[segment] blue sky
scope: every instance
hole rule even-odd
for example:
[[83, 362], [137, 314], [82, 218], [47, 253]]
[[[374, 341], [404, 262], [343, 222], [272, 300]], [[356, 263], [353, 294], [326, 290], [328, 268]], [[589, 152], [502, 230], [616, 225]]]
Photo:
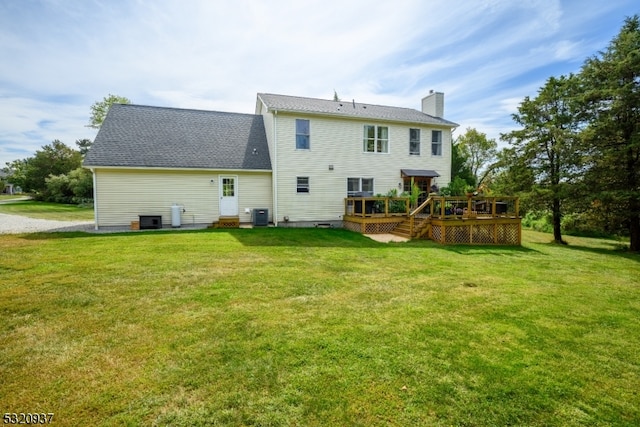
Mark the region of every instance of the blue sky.
[[342, 99], [420, 109], [420, 101], [431, 89], [445, 93], [445, 118], [460, 124], [456, 135], [471, 126], [497, 140], [499, 134], [516, 128], [510, 117], [525, 96], [534, 96], [547, 78], [579, 71], [585, 59], [603, 50], [618, 33], [626, 17], [640, 13], [638, 0], [530, 0], [526, 1], [500, 0], [287, 0], [0, 0], [0, 167], [13, 160], [32, 156], [36, 150], [57, 138], [74, 148], [76, 139], [95, 138], [95, 131], [87, 127], [91, 105], [109, 94], [123, 95], [137, 104], [254, 113], [256, 92], [264, 92], [332, 99], [334, 88]]

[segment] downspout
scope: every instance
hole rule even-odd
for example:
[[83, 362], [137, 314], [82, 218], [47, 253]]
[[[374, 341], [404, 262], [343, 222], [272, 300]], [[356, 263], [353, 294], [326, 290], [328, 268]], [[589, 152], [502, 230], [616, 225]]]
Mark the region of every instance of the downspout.
[[274, 156], [273, 175], [272, 173], [273, 181], [273, 197], [274, 205], [273, 220], [274, 226], [278, 227], [278, 164], [277, 149], [278, 145], [277, 140], [277, 115], [278, 111], [274, 109], [273, 114], [274, 119], [273, 132], [273, 148]]
[[97, 194], [97, 182], [95, 170], [93, 168], [89, 168], [89, 169], [92, 173], [93, 184], [94, 216], [94, 221], [95, 223], [94, 228], [97, 232], [98, 230], [98, 215]]

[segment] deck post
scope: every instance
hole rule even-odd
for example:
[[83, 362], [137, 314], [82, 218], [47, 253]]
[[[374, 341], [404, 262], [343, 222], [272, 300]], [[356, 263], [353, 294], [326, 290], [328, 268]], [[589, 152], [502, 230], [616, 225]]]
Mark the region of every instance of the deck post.
[[413, 238], [414, 232], [414, 222], [415, 220], [414, 215], [410, 215], [409, 220], [410, 218], [410, 237]]

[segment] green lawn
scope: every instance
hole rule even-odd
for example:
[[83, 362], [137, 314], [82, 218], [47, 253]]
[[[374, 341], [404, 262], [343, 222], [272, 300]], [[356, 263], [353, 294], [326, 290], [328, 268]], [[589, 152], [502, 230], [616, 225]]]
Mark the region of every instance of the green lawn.
[[18, 201], [7, 203], [0, 203], [0, 213], [25, 216], [33, 218], [65, 221], [73, 221], [94, 220], [94, 213], [92, 207], [81, 207], [76, 205], [40, 202], [28, 200], [26, 201]]
[[384, 245], [344, 230], [308, 229], [177, 231], [100, 235], [71, 233], [0, 236], [0, 412], [53, 412], [55, 425], [150, 425], [441, 426], [640, 426], [640, 257], [622, 252], [615, 241], [567, 237], [570, 246], [549, 245], [550, 235], [523, 231], [523, 247], [442, 246], [426, 241]]

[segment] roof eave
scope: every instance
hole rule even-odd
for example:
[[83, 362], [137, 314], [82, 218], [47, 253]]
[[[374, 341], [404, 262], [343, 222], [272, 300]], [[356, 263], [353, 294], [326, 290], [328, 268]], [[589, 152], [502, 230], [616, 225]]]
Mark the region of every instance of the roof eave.
[[261, 173], [271, 173], [273, 169], [253, 169], [231, 168], [200, 168], [178, 167], [156, 166], [121, 166], [107, 165], [87, 164], [83, 164], [83, 167], [92, 170], [98, 169], [119, 170], [142, 170], [146, 171], [151, 170], [162, 170], [185, 171], [213, 172], [215, 171], [234, 172]]
[[389, 118], [370, 116], [355, 116], [324, 112], [304, 110], [276, 108], [270, 107], [266, 104], [267, 108], [267, 111], [273, 113], [284, 113], [306, 115], [319, 116], [352, 120], [373, 120], [387, 122], [412, 124], [416, 124], [449, 128], [456, 128], [460, 126], [459, 124], [443, 119], [436, 119], [445, 122], [443, 123], [434, 123], [419, 121], [415, 121]]

